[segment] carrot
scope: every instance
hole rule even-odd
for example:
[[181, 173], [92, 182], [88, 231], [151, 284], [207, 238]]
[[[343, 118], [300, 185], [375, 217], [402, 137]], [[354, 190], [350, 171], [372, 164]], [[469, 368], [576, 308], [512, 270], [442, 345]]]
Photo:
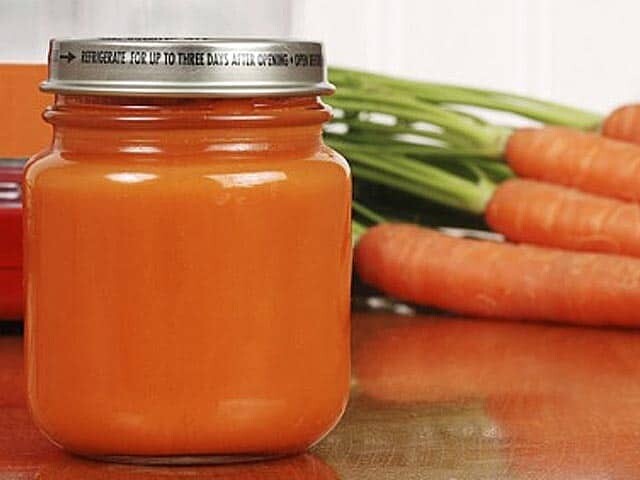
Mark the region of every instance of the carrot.
[[[547, 102], [508, 94], [426, 82], [416, 82], [361, 72], [332, 69], [333, 80], [340, 88], [328, 101], [342, 112], [328, 130], [326, 136], [329, 144], [346, 155], [351, 164], [355, 179], [369, 185], [378, 185], [476, 215], [484, 214], [488, 225], [511, 240], [565, 249], [640, 256], [640, 207], [631, 203], [640, 203], [640, 146], [606, 138], [595, 133], [603, 120], [599, 115]], [[492, 124], [455, 106], [470, 105], [515, 113], [558, 126], [517, 129]], [[356, 188], [356, 199], [376, 210], [375, 199], [367, 198], [365, 188]], [[393, 210], [381, 202], [382, 213], [389, 218], [416, 218]], [[499, 184], [515, 174], [520, 177], [545, 182], [551, 185], [512, 181]], [[575, 128], [593, 131], [588, 133]]]
[[[336, 147], [348, 155], [356, 178], [365, 179], [475, 214], [484, 214], [485, 220], [492, 229], [513, 241], [573, 250], [621, 254], [640, 257], [640, 204], [594, 195], [563, 186], [512, 177], [497, 184], [486, 176], [481, 176], [478, 182], [463, 178], [438, 168], [407, 157], [393, 156], [381, 159], [368, 147], [360, 147], [334, 141]], [[363, 207], [356, 202], [355, 214], [362, 216], [360, 211]], [[380, 224], [380, 218], [371, 218], [370, 212], [367, 220]], [[362, 229], [359, 225], [354, 225], [354, 232], [361, 233]]]
[[523, 179], [511, 179], [504, 182], [497, 187], [486, 209], [485, 218], [489, 226], [510, 240], [579, 251], [614, 253], [640, 257], [640, 204], [602, 197], [555, 185]]
[[355, 252], [356, 268], [363, 281], [399, 298], [428, 306], [432, 306], [463, 314], [510, 319], [555, 321], [594, 325], [640, 326], [640, 260], [613, 255], [571, 252], [524, 245], [504, 244], [448, 237], [432, 230], [406, 224], [382, 224], [371, 229], [361, 237]]
[[508, 141], [505, 152], [506, 158], [513, 171], [521, 177], [533, 178], [576, 188], [583, 191], [631, 201], [640, 200], [640, 146], [606, 138], [594, 133], [587, 133], [563, 127], [537, 128], [520, 129], [513, 132]]
[[632, 104], [623, 106], [615, 110], [607, 116], [602, 125], [602, 134], [607, 137], [638, 144], [640, 143], [640, 104]]

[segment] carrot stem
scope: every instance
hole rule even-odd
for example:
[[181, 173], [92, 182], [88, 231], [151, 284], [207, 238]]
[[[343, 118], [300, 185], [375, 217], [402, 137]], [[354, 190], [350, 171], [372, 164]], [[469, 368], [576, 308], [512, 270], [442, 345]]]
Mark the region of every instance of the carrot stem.
[[353, 201], [352, 206], [354, 211], [370, 222], [375, 224], [379, 223], [383, 223], [387, 220], [385, 218], [357, 201]]
[[333, 126], [341, 123], [348, 128], [350, 139], [361, 139], [368, 143], [407, 143], [400, 139], [404, 136], [410, 135], [418, 140], [422, 140], [424, 145], [452, 146], [458, 148], [466, 147], [471, 149], [475, 145], [464, 136], [439, 128], [436, 130], [429, 130], [419, 129], [407, 124], [400, 122], [393, 125], [387, 125], [350, 117], [334, 121], [328, 129], [331, 134]]
[[352, 168], [354, 176], [399, 190], [444, 205], [477, 214], [483, 213], [495, 189], [495, 184], [487, 178], [483, 178], [477, 183], [456, 176], [436, 167], [420, 164], [416, 161], [408, 160], [398, 167], [387, 161], [378, 159], [367, 153], [354, 151], [349, 157], [352, 162]]
[[494, 181], [502, 181], [515, 176], [507, 164], [482, 157], [477, 157], [475, 150], [445, 148], [390, 141], [384, 142], [384, 138], [380, 143], [366, 143], [358, 141], [354, 141], [351, 135], [330, 135], [325, 135], [326, 142], [333, 147], [343, 152], [351, 152], [355, 149], [379, 155], [385, 155], [389, 153], [396, 155], [403, 155], [415, 160], [426, 161], [440, 160], [460, 163], [460, 159], [472, 161]]
[[356, 220], [352, 220], [352, 244], [355, 245], [358, 241], [361, 236], [366, 232], [367, 228]]
[[[339, 134], [325, 133], [324, 137], [327, 144], [337, 149], [356, 149], [365, 150], [376, 153], [383, 152], [389, 152], [414, 155], [432, 158], [442, 158], [479, 157], [477, 150], [473, 149], [431, 145], [414, 144], [402, 141], [397, 141], [384, 135], [375, 136], [370, 134], [360, 136], [351, 134], [345, 135]], [[483, 157], [486, 160], [491, 157]], [[497, 163], [493, 159], [491, 163]]]
[[406, 121], [430, 123], [467, 139], [482, 153], [494, 157], [500, 157], [503, 152], [508, 138], [512, 130], [505, 127], [480, 123], [469, 116], [448, 110], [439, 106], [416, 101], [408, 97], [390, 92], [363, 91], [355, 89], [343, 88], [327, 101], [331, 106], [345, 110], [355, 110], [366, 112], [387, 114]]
[[330, 80], [338, 86], [338, 91], [345, 88], [370, 89], [386, 94], [390, 90], [397, 92], [406, 92], [419, 101], [441, 104], [470, 105], [518, 114], [528, 118], [546, 123], [572, 127], [587, 130], [595, 130], [599, 128], [603, 120], [602, 116], [595, 113], [562, 105], [557, 103], [544, 101], [523, 96], [496, 91], [479, 89], [429, 82], [414, 81], [347, 69], [330, 68]]

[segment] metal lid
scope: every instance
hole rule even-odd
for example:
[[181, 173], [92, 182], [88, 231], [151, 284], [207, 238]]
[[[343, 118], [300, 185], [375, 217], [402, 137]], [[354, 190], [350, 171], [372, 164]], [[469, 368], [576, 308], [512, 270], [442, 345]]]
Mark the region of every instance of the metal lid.
[[41, 84], [41, 89], [48, 92], [101, 95], [128, 95], [202, 97], [229, 97], [319, 95], [332, 93], [335, 89], [327, 80], [327, 73], [322, 44], [313, 42], [261, 39], [209, 38], [99, 38], [95, 39], [55, 39], [50, 42], [48, 80]]

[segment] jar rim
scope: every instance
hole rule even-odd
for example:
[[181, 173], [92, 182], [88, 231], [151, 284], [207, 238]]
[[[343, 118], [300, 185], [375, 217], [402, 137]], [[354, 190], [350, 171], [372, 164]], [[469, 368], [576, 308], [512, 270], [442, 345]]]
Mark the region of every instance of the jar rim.
[[323, 44], [315, 42], [273, 39], [241, 38], [217, 38], [139, 37], [117, 38], [110, 37], [89, 39], [51, 39], [49, 49], [49, 78], [41, 84], [41, 90], [56, 93], [97, 95], [236, 98], [253, 97], [328, 95], [336, 89], [328, 82]]

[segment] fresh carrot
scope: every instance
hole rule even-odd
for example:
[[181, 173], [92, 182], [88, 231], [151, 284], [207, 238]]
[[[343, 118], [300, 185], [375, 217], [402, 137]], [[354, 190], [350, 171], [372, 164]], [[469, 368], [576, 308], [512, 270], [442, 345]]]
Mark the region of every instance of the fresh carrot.
[[640, 204], [612, 199], [581, 192], [569, 188], [541, 182], [514, 178], [501, 183], [496, 189], [486, 209], [485, 219], [490, 227], [495, 231], [503, 234], [509, 240], [578, 251], [585, 251], [621, 254], [640, 257]]
[[513, 319], [554, 321], [593, 325], [640, 326], [640, 260], [614, 255], [572, 252], [522, 245], [453, 238], [428, 229], [412, 225], [388, 223], [373, 227], [361, 237], [355, 252], [356, 268], [363, 281], [393, 296], [423, 305], [436, 307], [467, 315]]
[[508, 141], [505, 153], [509, 165], [517, 175], [574, 187], [583, 191], [633, 201], [640, 200], [640, 146], [606, 138], [594, 133], [588, 133], [561, 127], [545, 127], [543, 128], [519, 129], [514, 131]]
[[[343, 128], [328, 130], [326, 137], [329, 144], [346, 155], [352, 165], [355, 179], [428, 200], [442, 205], [478, 215], [483, 213], [489, 226], [513, 241], [575, 250], [640, 256], [640, 146], [603, 137], [595, 132], [603, 119], [598, 115], [547, 102], [507, 94], [425, 82], [415, 82], [361, 72], [333, 69], [332, 74], [339, 91], [327, 101], [342, 111], [334, 123]], [[512, 128], [491, 124], [476, 116], [459, 110], [459, 105], [470, 105], [516, 113], [559, 126], [544, 126], [533, 128]], [[392, 211], [382, 204], [382, 213], [389, 218], [411, 218]], [[548, 184], [513, 180], [500, 184], [515, 175], [522, 178], [540, 181]], [[361, 202], [376, 210], [376, 205], [366, 198]], [[360, 189], [355, 190], [359, 201]]]
[[626, 105], [616, 109], [607, 116], [602, 125], [602, 134], [607, 137], [633, 143], [640, 144], [640, 104]]
[[[416, 160], [391, 153], [391, 148], [382, 159], [370, 147], [356, 147], [350, 144], [333, 141], [332, 144], [350, 158], [355, 178], [371, 180], [399, 191], [406, 192], [472, 213], [483, 214], [486, 222], [494, 230], [512, 241], [573, 250], [620, 254], [640, 257], [640, 204], [586, 193], [559, 185], [518, 178], [500, 179], [498, 184], [480, 169], [476, 169], [478, 180], [473, 181]], [[361, 206], [356, 203], [355, 215], [360, 215]], [[380, 223], [380, 219], [368, 218], [374, 223]], [[353, 228], [360, 234], [362, 229]]]

